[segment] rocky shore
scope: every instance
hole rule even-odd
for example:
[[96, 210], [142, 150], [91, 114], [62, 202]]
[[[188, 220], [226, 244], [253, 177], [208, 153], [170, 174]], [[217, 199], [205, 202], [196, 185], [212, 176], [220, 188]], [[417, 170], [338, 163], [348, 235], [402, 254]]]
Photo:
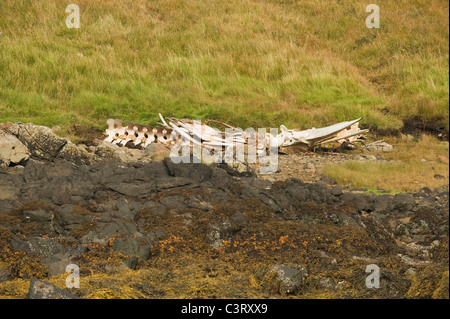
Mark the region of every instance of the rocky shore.
[[[80, 268], [81, 287], [68, 289], [62, 281], [55, 283], [67, 293], [60, 297], [103, 298], [290, 298], [448, 298], [449, 269], [448, 265], [449, 197], [448, 188], [393, 195], [377, 195], [343, 189], [327, 179], [309, 183], [293, 177], [282, 180], [259, 179], [251, 168], [243, 164], [175, 164], [167, 155], [167, 150], [155, 146], [151, 151], [129, 150], [104, 143], [89, 147], [79, 146], [55, 135], [50, 129], [30, 124], [9, 123], [0, 125], [0, 298], [31, 298], [42, 295], [34, 283], [67, 277], [66, 266], [74, 263]], [[376, 264], [380, 270], [380, 288], [367, 288], [366, 283], [366, 266]], [[17, 283], [26, 284], [22, 290]]]

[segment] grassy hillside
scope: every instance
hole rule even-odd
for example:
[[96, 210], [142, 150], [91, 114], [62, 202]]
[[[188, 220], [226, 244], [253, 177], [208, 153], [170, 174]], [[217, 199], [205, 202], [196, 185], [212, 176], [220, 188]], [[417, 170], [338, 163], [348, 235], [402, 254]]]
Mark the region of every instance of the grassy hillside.
[[[402, 126], [402, 119], [416, 115], [428, 119], [448, 115], [449, 91], [449, 21], [447, 0], [377, 1], [381, 11], [381, 29], [368, 29], [365, 24], [367, 3], [353, 0], [333, 1], [307, 0], [303, 1], [283, 0], [104, 0], [100, 1], [80, 0], [68, 1], [46, 0], [0, 0], [0, 122], [18, 121], [62, 127], [62, 134], [73, 133], [73, 125], [103, 129], [108, 118], [113, 117], [147, 124], [156, 123], [158, 111], [167, 116], [216, 119], [244, 127], [276, 127], [282, 124], [297, 128], [316, 127], [363, 116], [364, 123], [382, 128], [398, 128]], [[65, 7], [74, 2], [81, 8], [81, 29], [67, 29]]]

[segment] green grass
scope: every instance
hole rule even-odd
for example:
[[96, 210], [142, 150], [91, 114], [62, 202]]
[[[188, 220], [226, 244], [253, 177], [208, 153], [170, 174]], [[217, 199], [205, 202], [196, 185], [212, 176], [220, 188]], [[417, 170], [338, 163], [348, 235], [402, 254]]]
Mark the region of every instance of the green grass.
[[348, 0], [338, 2], [313, 0], [302, 1], [276, 0], [257, 1], [189, 0], [109, 0], [99, 1], [77, 0], [81, 13], [81, 29], [68, 29], [65, 24], [67, 3], [54, 0], [1, 0], [0, 8], [0, 122], [11, 121], [31, 122], [48, 126], [59, 125], [65, 133], [73, 123], [104, 129], [107, 119], [112, 117], [148, 124], [158, 121], [158, 111], [167, 116], [221, 120], [240, 127], [276, 127], [282, 124], [295, 128], [317, 127], [363, 116], [363, 123], [382, 128], [400, 128], [404, 118], [416, 115], [428, 119], [444, 116], [443, 123], [448, 127], [449, 80], [448, 67], [448, 1], [409, 1], [387, 0], [379, 2], [381, 13], [381, 29], [367, 29], [365, 25], [365, 3]]

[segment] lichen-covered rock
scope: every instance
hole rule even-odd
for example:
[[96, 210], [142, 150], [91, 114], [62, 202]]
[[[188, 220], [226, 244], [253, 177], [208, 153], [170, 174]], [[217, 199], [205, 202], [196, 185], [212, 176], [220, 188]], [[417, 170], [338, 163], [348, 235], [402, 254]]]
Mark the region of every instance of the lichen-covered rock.
[[85, 149], [81, 148], [69, 141], [62, 147], [57, 156], [66, 160], [74, 163], [79, 165], [84, 164], [86, 165], [94, 161], [95, 161], [95, 155], [93, 154], [88, 153]]
[[393, 146], [385, 142], [381, 141], [377, 142], [376, 142], [366, 145], [366, 146], [363, 150], [371, 152], [390, 152], [393, 150]]
[[250, 177], [255, 176], [255, 172], [254, 171], [248, 164], [240, 163], [222, 163], [217, 166], [223, 169], [229, 174], [233, 176], [242, 177]]
[[0, 126], [0, 166], [20, 165], [24, 163], [29, 159], [30, 153], [27, 147], [21, 143], [21, 141], [14, 136], [6, 132], [2, 131]]
[[287, 264], [278, 264], [271, 267], [263, 276], [262, 281], [268, 282], [268, 287], [270, 291], [275, 292], [281, 295], [291, 295], [298, 294], [301, 290], [303, 286], [308, 275], [308, 273], [305, 267], [301, 265], [293, 264], [285, 265]]
[[50, 128], [29, 123], [25, 124], [21, 123], [7, 123], [2, 125], [4, 130], [16, 136], [28, 149], [32, 156], [40, 159], [51, 160], [56, 157], [58, 153], [67, 142], [67, 140], [56, 135]]
[[50, 283], [40, 280], [33, 278], [30, 283], [30, 286], [28, 294], [28, 299], [81, 299], [77, 296], [72, 294]]

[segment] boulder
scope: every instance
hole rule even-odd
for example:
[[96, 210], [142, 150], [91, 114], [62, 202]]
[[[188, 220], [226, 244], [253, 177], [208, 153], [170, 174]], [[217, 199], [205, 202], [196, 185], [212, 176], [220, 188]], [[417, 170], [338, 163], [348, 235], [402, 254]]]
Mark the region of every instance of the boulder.
[[301, 265], [294, 264], [290, 265], [281, 264], [277, 264], [272, 267], [266, 272], [264, 276], [263, 281], [268, 281], [269, 285], [269, 290], [280, 294], [281, 295], [293, 295], [298, 294], [303, 286], [308, 275], [308, 273], [305, 267]]
[[213, 173], [213, 169], [209, 166], [202, 163], [196, 163], [192, 161], [188, 162], [183, 162], [183, 159], [175, 159], [171, 157], [169, 158], [165, 158], [163, 162], [166, 166], [170, 176], [188, 178], [195, 182], [203, 182], [208, 180], [212, 177]]
[[27, 148], [19, 139], [12, 135], [0, 130], [0, 166], [20, 165], [24, 163], [29, 159], [30, 153]]
[[218, 167], [225, 170], [229, 175], [239, 177], [251, 177], [255, 176], [255, 172], [254, 171], [248, 164], [240, 163], [221, 163], [217, 165]]
[[141, 238], [136, 238], [136, 236], [129, 236], [123, 237], [115, 238], [112, 247], [113, 250], [120, 252], [131, 257], [137, 257], [144, 260], [148, 259], [150, 255], [150, 245], [145, 239]]
[[94, 155], [89, 153], [83, 148], [76, 145], [69, 141], [62, 148], [59, 152], [57, 156], [66, 160], [74, 163], [78, 165], [84, 164], [86, 165], [90, 163], [91, 161], [95, 160], [95, 156]]
[[61, 149], [67, 144], [67, 140], [56, 135], [50, 128], [29, 123], [25, 124], [21, 123], [7, 123], [3, 125], [5, 131], [12, 134], [25, 145], [32, 156], [38, 158], [38, 159], [51, 160], [56, 157]]
[[383, 141], [379, 141], [368, 144], [364, 149], [365, 151], [374, 152], [390, 152], [393, 150], [393, 146]]
[[171, 151], [170, 147], [164, 144], [160, 143], [152, 143], [146, 147], [145, 150], [145, 154], [148, 154], [150, 157], [150, 159], [158, 161], [162, 160], [165, 158], [170, 156], [170, 151]]
[[30, 286], [28, 294], [28, 299], [81, 299], [81, 298], [66, 291], [50, 283], [40, 280], [33, 278], [30, 282]]

